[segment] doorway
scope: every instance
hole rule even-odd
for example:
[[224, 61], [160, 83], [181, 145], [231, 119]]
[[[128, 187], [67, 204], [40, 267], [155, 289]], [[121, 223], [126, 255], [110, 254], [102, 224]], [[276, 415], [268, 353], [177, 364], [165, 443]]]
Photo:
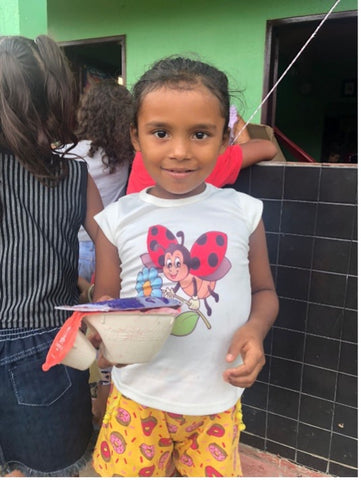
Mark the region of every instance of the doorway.
[[118, 36], [104, 37], [65, 42], [59, 43], [70, 62], [77, 84], [78, 96], [92, 83], [107, 78], [114, 78], [121, 84], [126, 85], [126, 63], [125, 34]]
[[[357, 11], [331, 14], [291, 68], [263, 107], [261, 121], [281, 131], [284, 136], [292, 141], [317, 161], [327, 161], [331, 145], [340, 149], [341, 163], [357, 162]], [[264, 86], [263, 99], [325, 17], [318, 15], [312, 16], [288, 18], [268, 21], [267, 26]], [[285, 150], [287, 160], [295, 160]]]

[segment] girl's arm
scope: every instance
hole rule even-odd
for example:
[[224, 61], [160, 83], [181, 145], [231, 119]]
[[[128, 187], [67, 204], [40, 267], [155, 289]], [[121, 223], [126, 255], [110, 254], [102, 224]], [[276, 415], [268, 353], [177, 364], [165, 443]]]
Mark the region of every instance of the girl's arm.
[[[95, 242], [96, 248], [95, 286], [93, 297], [94, 302], [112, 299], [115, 298], [119, 298], [121, 280], [120, 279], [121, 270], [119, 257], [117, 249], [107, 238], [99, 227]], [[107, 368], [113, 365], [99, 353], [98, 356], [97, 363], [100, 368]], [[101, 339], [97, 333], [89, 339], [97, 349], [101, 343]]]
[[278, 313], [278, 298], [276, 293], [268, 258], [266, 239], [263, 221], [261, 221], [256, 229], [250, 237], [249, 265], [251, 280], [252, 299], [251, 310], [247, 323], [238, 329], [234, 335], [226, 357], [227, 362], [233, 362], [239, 353], [243, 360], [243, 365], [233, 368], [228, 369], [223, 373], [224, 380], [233, 385], [246, 388], [251, 386], [254, 382], [265, 363], [265, 357], [263, 347], [263, 342], [266, 335], [273, 324]]
[[98, 229], [98, 226], [93, 217], [103, 209], [103, 205], [101, 197], [97, 187], [93, 179], [90, 174], [88, 174], [87, 187], [87, 207], [86, 216], [83, 225], [85, 229], [93, 241], [94, 243]]
[[104, 297], [111, 298], [119, 298], [120, 288], [120, 275], [121, 273], [120, 262], [117, 248], [109, 241], [100, 228], [99, 227], [95, 242], [96, 250], [95, 284], [93, 299], [94, 297], [94, 301], [104, 300]]
[[272, 159], [276, 155], [277, 151], [276, 147], [270, 140], [260, 139], [251, 139], [245, 143], [241, 144], [243, 154], [242, 169], [243, 169], [261, 161], [267, 161]]

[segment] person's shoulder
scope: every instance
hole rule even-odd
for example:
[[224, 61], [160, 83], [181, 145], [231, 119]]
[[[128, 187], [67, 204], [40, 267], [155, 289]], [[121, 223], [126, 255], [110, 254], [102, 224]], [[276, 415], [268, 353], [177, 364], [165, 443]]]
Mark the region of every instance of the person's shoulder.
[[9, 149], [2, 145], [0, 145], [0, 154], [2, 155], [4, 154], [9, 155], [13, 155], [13, 154]]
[[68, 144], [64, 146], [61, 150], [66, 158], [83, 160], [82, 159], [87, 156], [90, 149], [91, 143], [89, 140], [81, 140], [74, 146], [71, 145], [73, 144]]
[[117, 208], [128, 209], [132, 208], [141, 201], [141, 192], [137, 192], [135, 193], [127, 194], [121, 197], [117, 200], [109, 204], [105, 209], [111, 208], [115, 209]]
[[246, 195], [248, 195], [235, 189], [231, 186], [218, 187], [211, 184], [208, 184], [208, 190], [214, 195], [220, 197], [225, 197], [225, 198], [229, 197], [233, 197]]
[[213, 170], [207, 179], [207, 182], [219, 187], [229, 184], [233, 184], [236, 180], [239, 174], [239, 172], [242, 166], [242, 161], [243, 155], [241, 147], [238, 145], [229, 145], [222, 154], [218, 156], [216, 164]]
[[262, 203], [260, 200], [246, 193], [237, 190], [231, 187], [224, 187], [220, 188], [212, 186], [212, 194], [219, 198], [222, 198], [229, 201], [233, 202], [235, 201], [247, 204], [252, 203]]
[[238, 191], [230, 187], [220, 189], [222, 192], [217, 195], [222, 195], [222, 203], [219, 196], [217, 204], [223, 205], [227, 205], [226, 211], [233, 216], [235, 220], [240, 219], [248, 225], [249, 231], [251, 233], [260, 221], [263, 211], [263, 202], [259, 199], [252, 196], [246, 193]]

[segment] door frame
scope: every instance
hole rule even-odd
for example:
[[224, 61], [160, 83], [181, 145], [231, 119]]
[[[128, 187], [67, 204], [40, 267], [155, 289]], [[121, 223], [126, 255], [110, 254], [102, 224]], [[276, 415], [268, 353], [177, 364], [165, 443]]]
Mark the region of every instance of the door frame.
[[[265, 57], [264, 66], [263, 89], [262, 98], [263, 100], [275, 84], [277, 79], [279, 60], [279, 44], [276, 32], [277, 28], [281, 26], [296, 24], [307, 22], [313, 22], [322, 21], [326, 14], [311, 15], [296, 17], [292, 17], [272, 20], [268, 20], [266, 26]], [[261, 112], [261, 123], [275, 127], [275, 121], [277, 98], [277, 88], [275, 90], [262, 107]], [[357, 11], [346, 11], [344, 12], [332, 13], [328, 20], [336, 20], [354, 17], [357, 17]], [[304, 53], [307, 54], [307, 48]], [[307, 39], [304, 40], [306, 44]]]
[[120, 45], [121, 51], [121, 67], [123, 82], [124, 85], [126, 85], [126, 35], [115, 35], [117, 36], [97, 37], [83, 39], [67, 41], [61, 41], [57, 43], [61, 47], [81, 46], [94, 44], [107, 43], [116, 43]]

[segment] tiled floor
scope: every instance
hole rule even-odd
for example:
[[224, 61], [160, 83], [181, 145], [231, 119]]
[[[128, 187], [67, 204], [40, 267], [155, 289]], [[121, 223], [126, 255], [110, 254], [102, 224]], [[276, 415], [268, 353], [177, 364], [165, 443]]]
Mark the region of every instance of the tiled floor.
[[[245, 477], [325, 477], [329, 476], [323, 473], [311, 470], [299, 465], [297, 465], [281, 457], [244, 445], [240, 445], [240, 452], [242, 461], [243, 475]], [[96, 477], [97, 475], [89, 463], [80, 473], [80, 477]]]
[[281, 457], [241, 444], [240, 446], [240, 450], [243, 472], [243, 477], [329, 477], [324, 473], [315, 471], [294, 463]]

